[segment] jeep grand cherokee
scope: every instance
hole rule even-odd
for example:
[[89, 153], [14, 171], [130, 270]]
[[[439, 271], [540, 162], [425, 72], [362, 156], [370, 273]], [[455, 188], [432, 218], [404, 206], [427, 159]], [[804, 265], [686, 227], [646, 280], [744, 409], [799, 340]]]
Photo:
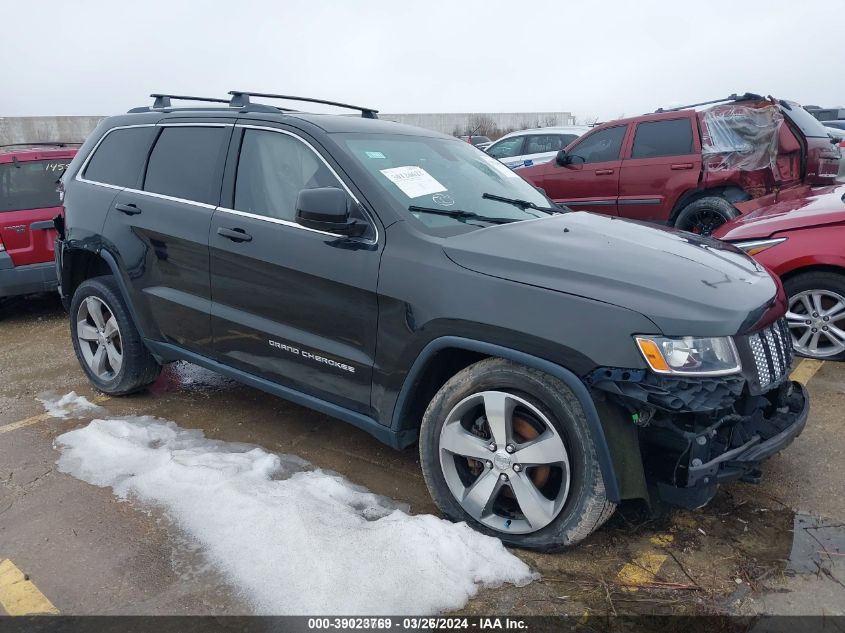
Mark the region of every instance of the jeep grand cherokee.
[[758, 464], [790, 443], [805, 425], [809, 402], [804, 387], [787, 379], [792, 358], [782, 288], [765, 270], [736, 248], [707, 238], [586, 213], [564, 212], [501, 163], [459, 139], [376, 119], [376, 111], [360, 107], [362, 117], [301, 113], [252, 102], [257, 93], [234, 92], [228, 107], [172, 108], [169, 96], [158, 96], [154, 105], [105, 120], [86, 142], [64, 176], [66, 219], [56, 246], [61, 291], [69, 308], [72, 343], [84, 371], [96, 388], [111, 394], [128, 394], [154, 382], [163, 363], [183, 359], [351, 423], [398, 449], [418, 442], [423, 472], [434, 500], [447, 515], [519, 547], [548, 548], [576, 544], [600, 526], [624, 499], [639, 498], [697, 507], [709, 501], [721, 481], [759, 477]]

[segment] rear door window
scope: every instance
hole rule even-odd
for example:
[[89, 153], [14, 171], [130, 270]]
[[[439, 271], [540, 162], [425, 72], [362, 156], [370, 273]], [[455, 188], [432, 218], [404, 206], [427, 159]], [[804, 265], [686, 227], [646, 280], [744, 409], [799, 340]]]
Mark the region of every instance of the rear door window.
[[533, 135], [528, 137], [524, 154], [532, 154], [558, 151], [566, 145], [563, 141], [561, 136], [556, 134], [548, 134], [544, 135]]
[[636, 130], [631, 158], [649, 158], [667, 156], [687, 155], [693, 153], [693, 141], [692, 130], [689, 118], [674, 119], [639, 123]]
[[220, 190], [220, 171], [230, 128], [226, 127], [173, 126], [163, 128], [150, 156], [143, 187], [144, 191], [207, 204], [217, 204]]
[[133, 188], [137, 187], [139, 178], [148, 153], [149, 147], [156, 130], [150, 126], [133, 128], [116, 129], [107, 134], [95, 150], [93, 155], [89, 161], [83, 176], [87, 180], [116, 186]]
[[585, 164], [615, 160], [619, 158], [622, 144], [627, 128], [627, 124], [603, 129], [587, 136], [570, 150], [569, 154], [582, 158]]
[[65, 159], [22, 161], [0, 164], [0, 212], [55, 207], [62, 205], [56, 190], [58, 180], [63, 174], [71, 159]]

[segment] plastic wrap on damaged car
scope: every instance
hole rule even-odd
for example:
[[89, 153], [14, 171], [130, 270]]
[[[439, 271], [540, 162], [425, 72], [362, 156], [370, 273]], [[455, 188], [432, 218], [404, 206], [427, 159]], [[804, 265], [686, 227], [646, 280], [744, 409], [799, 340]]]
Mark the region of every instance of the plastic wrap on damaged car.
[[753, 171], [774, 168], [778, 157], [779, 130], [783, 122], [783, 115], [775, 104], [765, 102], [752, 105], [726, 104], [713, 107], [703, 112], [701, 116], [702, 126], [702, 151], [705, 169], [709, 171]]

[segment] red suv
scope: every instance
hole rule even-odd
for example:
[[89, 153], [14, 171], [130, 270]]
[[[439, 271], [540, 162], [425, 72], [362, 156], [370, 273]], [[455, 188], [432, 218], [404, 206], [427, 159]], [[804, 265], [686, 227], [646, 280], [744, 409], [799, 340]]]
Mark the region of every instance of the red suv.
[[[747, 94], [720, 100], [603, 123], [563, 149], [553, 162], [517, 170], [529, 182], [544, 189], [549, 197], [576, 210], [584, 210], [666, 224], [704, 234], [744, 211], [741, 203], [800, 184], [822, 185], [834, 183], [838, 172], [840, 153], [820, 122], [796, 103]], [[706, 105], [712, 106], [702, 111], [694, 108]]]
[[27, 144], [11, 146], [0, 146], [0, 298], [54, 290], [57, 284], [53, 253], [56, 234], [52, 219], [63, 210], [56, 184], [78, 149], [54, 144]]
[[845, 360], [845, 185], [802, 189], [781, 193], [778, 201], [750, 212], [718, 228], [714, 234], [720, 239], [732, 242], [780, 276], [789, 299], [787, 317], [795, 351], [802, 355], [820, 359]]

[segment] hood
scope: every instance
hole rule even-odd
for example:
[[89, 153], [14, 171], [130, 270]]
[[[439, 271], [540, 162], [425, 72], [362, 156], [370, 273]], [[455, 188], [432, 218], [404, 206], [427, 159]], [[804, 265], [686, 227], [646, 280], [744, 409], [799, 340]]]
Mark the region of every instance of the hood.
[[782, 192], [775, 203], [757, 209], [735, 219], [719, 228], [714, 234], [720, 239], [729, 240], [761, 239], [769, 237], [778, 232], [845, 222], [845, 185], [801, 189], [794, 195], [788, 195], [787, 191]]
[[476, 272], [542, 288], [592, 299], [636, 311], [653, 321], [665, 335], [723, 336], [745, 331], [758, 322], [775, 302], [778, 286], [765, 270], [735, 247], [710, 239], [671, 229], [656, 228], [642, 223], [582, 212], [573, 212], [531, 221], [517, 222], [479, 230], [445, 239], [445, 254], [458, 265]]

